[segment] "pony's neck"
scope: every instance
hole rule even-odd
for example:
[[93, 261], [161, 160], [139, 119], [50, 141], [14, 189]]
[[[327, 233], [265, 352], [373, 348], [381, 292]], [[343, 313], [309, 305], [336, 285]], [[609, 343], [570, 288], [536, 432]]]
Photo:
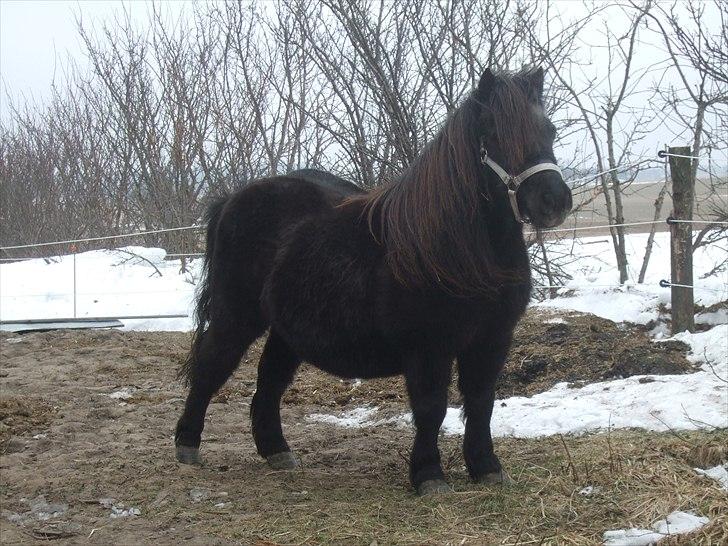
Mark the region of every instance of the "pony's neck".
[[408, 287], [439, 287], [458, 295], [476, 295], [491, 292], [503, 284], [521, 276], [521, 260], [513, 254], [523, 254], [524, 247], [520, 227], [513, 217], [507, 199], [501, 200], [492, 195], [490, 203], [484, 202], [488, 193], [487, 173], [480, 160], [479, 137], [475, 122], [478, 118], [478, 104], [468, 98], [449, 118], [439, 133], [426, 147], [399, 179], [362, 197], [363, 211], [373, 235], [385, 248], [386, 260], [395, 277]]

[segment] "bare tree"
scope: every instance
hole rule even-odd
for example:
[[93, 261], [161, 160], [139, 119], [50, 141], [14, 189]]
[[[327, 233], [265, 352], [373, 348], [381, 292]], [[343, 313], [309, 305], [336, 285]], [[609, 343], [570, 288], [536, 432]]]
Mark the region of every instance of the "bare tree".
[[[710, 159], [711, 152], [728, 150], [725, 126], [711, 124], [711, 119], [722, 122], [728, 114], [728, 55], [725, 47], [728, 30], [728, 7], [724, 2], [716, 1], [711, 3], [690, 1], [685, 3], [674, 3], [669, 6], [658, 4], [652, 12], [642, 11], [649, 19], [653, 31], [659, 35], [665, 47], [677, 85], [670, 84], [660, 89], [658, 106], [666, 115], [666, 120], [677, 138], [689, 138], [692, 157], [690, 182], [693, 188], [700, 183], [706, 184], [710, 199], [695, 204], [698, 211], [704, 208], [704, 215], [719, 222], [725, 222], [728, 217], [728, 180], [725, 173], [717, 175]], [[728, 228], [719, 224], [708, 224], [699, 231], [694, 242], [694, 248], [728, 239]], [[708, 155], [706, 168], [701, 167], [702, 155]], [[718, 269], [725, 269], [728, 258]]]
[[[607, 7], [605, 13], [610, 16], [616, 15], [612, 10], [619, 10], [619, 15], [627, 18], [627, 32], [618, 36], [609, 26], [605, 24], [600, 45], [606, 50], [606, 59], [601, 82], [595, 77], [588, 77], [574, 61], [558, 64], [538, 34], [531, 32], [532, 46], [540, 52], [544, 60], [552, 69], [563, 91], [569, 96], [569, 105], [579, 112], [581, 124], [593, 151], [599, 182], [599, 192], [593, 192], [588, 201], [603, 195], [605, 204], [610, 231], [621, 283], [628, 279], [628, 268], [625, 237], [623, 197], [624, 191], [637, 176], [640, 166], [639, 162], [630, 169], [621, 166], [635, 163], [635, 148], [649, 130], [655, 117], [655, 113], [630, 104], [630, 98], [635, 96], [645, 77], [654, 67], [638, 67], [634, 65], [635, 52], [642, 21], [651, 8], [648, 1], [641, 11], [634, 13], [619, 7]], [[582, 29], [590, 19], [578, 22]]]

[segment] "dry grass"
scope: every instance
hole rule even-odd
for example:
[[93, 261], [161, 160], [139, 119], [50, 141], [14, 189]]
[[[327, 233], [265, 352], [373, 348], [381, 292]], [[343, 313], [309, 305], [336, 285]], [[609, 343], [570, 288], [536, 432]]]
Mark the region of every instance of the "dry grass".
[[7, 444], [13, 436], [34, 431], [41, 431], [51, 422], [54, 412], [54, 408], [44, 401], [32, 397], [14, 398], [3, 396], [0, 400], [0, 453], [4, 452]]
[[[253, 513], [233, 516], [217, 529], [225, 538], [244, 543], [258, 541], [262, 544], [544, 544], [597, 544], [605, 530], [628, 527], [649, 527], [655, 521], [678, 509], [710, 517], [711, 523], [695, 533], [677, 538], [669, 544], [725, 544], [728, 539], [728, 498], [714, 483], [696, 476], [692, 465], [714, 465], [725, 459], [726, 431], [671, 434], [624, 431], [577, 437], [554, 437], [532, 440], [507, 439], [499, 441], [498, 450], [516, 482], [508, 487], [473, 486], [466, 478], [455, 439], [445, 439], [443, 453], [455, 491], [452, 495], [423, 499], [404, 492], [400, 476], [374, 475], [331, 481], [329, 474], [307, 469], [291, 477], [277, 493], [268, 489], [266, 501], [276, 507], [266, 513], [262, 506], [249, 505]], [[588, 484], [596, 490], [588, 496], [579, 493]]]

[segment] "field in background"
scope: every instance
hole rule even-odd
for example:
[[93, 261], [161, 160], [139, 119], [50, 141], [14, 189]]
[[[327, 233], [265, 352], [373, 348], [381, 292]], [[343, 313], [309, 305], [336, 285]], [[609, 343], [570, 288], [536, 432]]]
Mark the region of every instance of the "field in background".
[[[654, 220], [654, 204], [663, 185], [663, 180], [651, 182], [647, 181], [633, 183], [624, 190], [623, 205], [625, 222], [642, 222]], [[709, 220], [714, 219], [711, 215], [711, 205], [721, 204], [724, 210], [728, 201], [728, 186], [724, 185], [722, 195], [717, 194], [713, 191], [703, 182], [698, 182], [696, 188], [694, 216], [695, 220]], [[579, 212], [576, 218], [570, 216], [560, 228], [595, 226], [608, 224], [605, 200], [603, 194], [586, 207], [586, 210]], [[672, 199], [668, 193], [665, 197], [659, 219], [664, 220], [671, 214], [672, 206]], [[650, 231], [650, 225], [628, 227], [628, 233], [645, 233]], [[596, 236], [609, 234], [608, 228], [598, 230], [590, 230], [582, 235]], [[589, 199], [589, 195], [584, 193], [574, 202], [575, 207]], [[664, 222], [656, 225], [656, 231], [668, 231], [668, 225]], [[703, 226], [696, 226], [697, 230]]]

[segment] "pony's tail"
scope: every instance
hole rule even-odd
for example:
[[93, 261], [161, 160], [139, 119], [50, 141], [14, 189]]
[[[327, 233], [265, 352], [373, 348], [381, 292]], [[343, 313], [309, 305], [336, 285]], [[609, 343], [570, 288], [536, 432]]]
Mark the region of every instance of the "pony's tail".
[[193, 378], [203, 337], [211, 316], [212, 289], [211, 282], [214, 276], [213, 265], [213, 260], [217, 230], [218, 225], [227, 197], [221, 197], [210, 204], [203, 219], [207, 225], [206, 240], [206, 248], [203, 266], [197, 289], [197, 298], [195, 310], [195, 328], [193, 333], [190, 351], [178, 373], [178, 378], [183, 379], [188, 386]]

